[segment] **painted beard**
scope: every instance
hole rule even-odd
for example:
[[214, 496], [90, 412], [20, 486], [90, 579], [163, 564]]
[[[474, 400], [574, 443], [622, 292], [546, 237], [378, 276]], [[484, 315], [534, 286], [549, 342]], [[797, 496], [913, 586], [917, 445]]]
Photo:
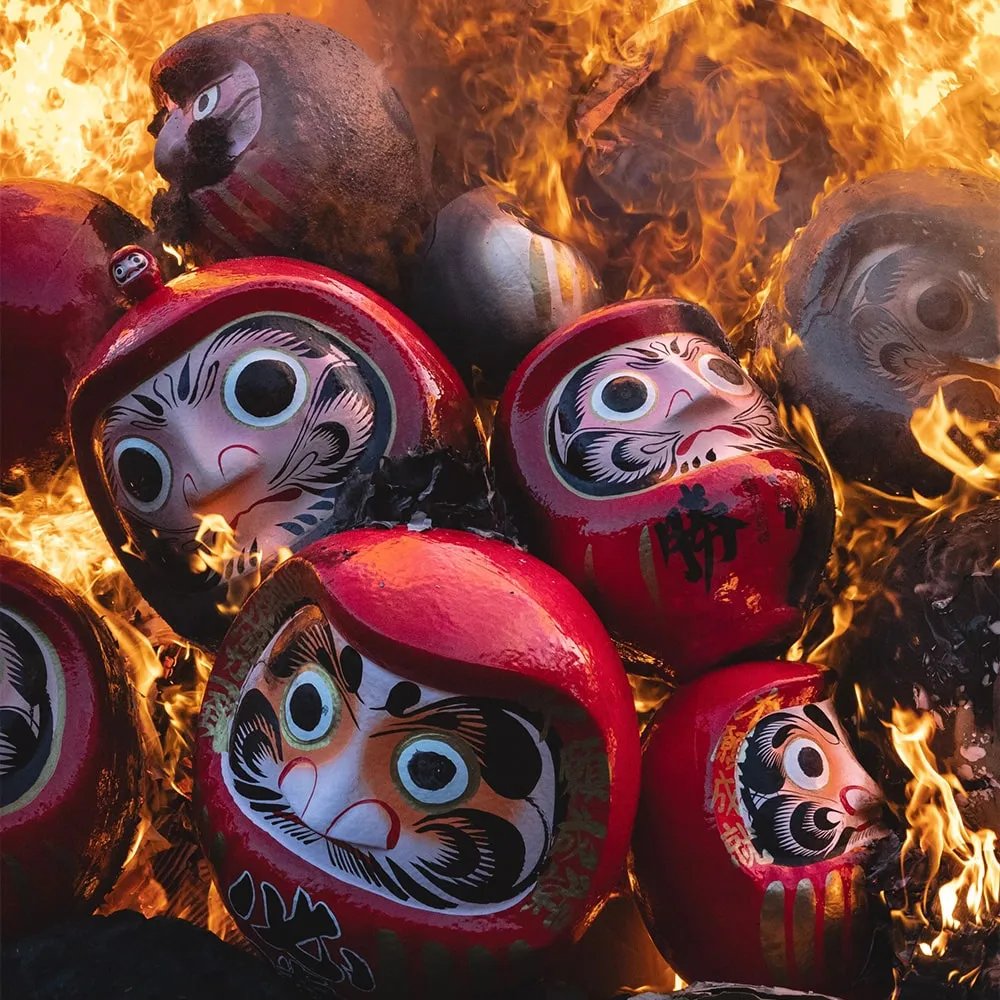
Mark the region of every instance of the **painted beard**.
[[885, 835], [886, 831], [878, 822], [883, 800], [880, 791], [854, 757], [830, 700], [770, 713], [749, 731], [738, 755], [736, 782], [740, 812], [755, 848], [765, 861], [796, 868], [832, 858], [857, 849]]
[[[383, 378], [370, 361], [331, 332], [308, 320], [281, 314], [264, 314], [243, 318], [216, 332], [112, 405], [104, 414], [101, 432], [102, 460], [111, 495], [131, 534], [134, 548], [150, 561], [156, 562], [183, 588], [201, 588], [268, 568], [277, 560], [280, 547], [299, 548], [331, 518], [344, 480], [353, 470], [371, 471], [390, 444], [395, 424], [391, 399]], [[202, 556], [221, 553], [220, 539], [231, 534], [221, 570], [211, 571]], [[211, 514], [226, 522], [206, 521]]]
[[[0, 806], [6, 807], [13, 803], [32, 787], [46, 764], [51, 751], [53, 736], [53, 708], [48, 688], [50, 680], [46, 653], [35, 626], [4, 608], [0, 613], [0, 770]], [[48, 656], [55, 657], [54, 650]]]
[[728, 457], [788, 446], [773, 405], [734, 361], [703, 337], [684, 333], [630, 343], [592, 359], [574, 371], [553, 395], [549, 420], [549, 450], [555, 469], [568, 486], [586, 495], [613, 496], [638, 492]]
[[446, 693], [401, 680], [357, 652], [335, 633], [318, 607], [309, 604], [282, 626], [245, 679], [223, 766], [225, 783], [244, 814], [269, 835], [336, 879], [412, 907], [471, 915], [506, 909], [530, 891], [547, 860], [566, 802], [559, 774], [559, 740], [550, 727], [542, 737], [542, 721], [513, 703]]

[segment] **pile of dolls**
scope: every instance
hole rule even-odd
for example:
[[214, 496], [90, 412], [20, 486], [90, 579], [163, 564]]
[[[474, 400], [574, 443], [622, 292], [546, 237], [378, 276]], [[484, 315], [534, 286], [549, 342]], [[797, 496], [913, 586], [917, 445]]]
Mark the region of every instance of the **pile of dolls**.
[[[890, 828], [881, 783], [895, 778], [880, 756], [856, 756], [854, 683], [872, 691], [870, 725], [906, 697], [965, 719], [953, 732], [988, 823], [997, 777], [993, 682], [1000, 659], [997, 505], [985, 503], [903, 539], [885, 598], [844, 667], [849, 679], [785, 656], [815, 606], [836, 528], [831, 468], [788, 435], [775, 400], [810, 409], [829, 463], [882, 498], [944, 492], [952, 477], [912, 439], [910, 417], [935, 394], [994, 433], [1000, 424], [997, 363], [998, 184], [962, 173], [882, 173], [833, 193], [792, 243], [743, 365], [709, 309], [672, 297], [607, 302], [598, 266], [536, 224], [510, 196], [482, 186], [436, 208], [407, 109], [373, 63], [339, 33], [290, 15], [241, 17], [198, 30], [167, 49], [152, 69], [156, 168], [168, 185], [152, 204], [156, 234], [96, 193], [40, 178], [3, 184], [3, 467], [34, 467], [69, 445], [92, 509], [128, 577], [176, 635], [215, 656], [197, 724], [192, 814], [221, 899], [247, 941], [302, 987], [333, 996], [479, 995], [537, 981], [615, 892], [633, 891], [657, 947], [682, 977], [850, 993], [863, 989], [879, 913], [866, 888], [866, 858]], [[30, 564], [2, 558], [2, 920], [6, 940], [96, 908], [121, 868], [137, 825], [142, 764], [126, 664], [106, 626], [77, 596]], [[641, 738], [629, 675], [658, 678], [672, 690]], [[162, 244], [178, 247], [191, 267], [182, 273]]]

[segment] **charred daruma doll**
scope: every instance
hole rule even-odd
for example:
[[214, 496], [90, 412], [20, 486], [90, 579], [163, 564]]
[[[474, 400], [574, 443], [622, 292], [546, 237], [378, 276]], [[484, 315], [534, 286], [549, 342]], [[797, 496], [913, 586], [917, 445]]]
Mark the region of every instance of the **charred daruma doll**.
[[770, 661], [729, 667], [699, 678], [680, 690], [656, 715], [644, 748], [641, 799], [634, 840], [634, 877], [653, 940], [684, 979], [748, 982], [841, 992], [859, 977], [872, 945], [872, 926], [864, 884], [865, 847], [884, 835], [881, 792], [855, 758], [827, 690], [828, 675], [809, 665]]
[[153, 219], [164, 241], [185, 246], [197, 264], [260, 254], [278, 254], [304, 258], [333, 267], [388, 294], [397, 288], [399, 255], [417, 243], [430, 214], [425, 207], [428, 192], [414, 132], [405, 107], [375, 64], [349, 39], [325, 26], [291, 15], [254, 15], [222, 20], [187, 35], [162, 54], [152, 68], [150, 83], [158, 111], [149, 129], [156, 136], [155, 167], [171, 187], [153, 199]]
[[0, 184], [0, 329], [0, 463], [4, 472], [20, 461], [30, 466], [50, 455], [57, 460], [68, 450], [65, 417], [69, 391], [84, 362], [127, 306], [107, 271], [111, 253], [125, 243], [142, 243], [149, 252], [154, 246], [151, 233], [136, 219], [110, 201], [82, 187], [58, 182], [26, 179]]
[[498, 397], [515, 368], [538, 342], [558, 328], [604, 303], [600, 282], [584, 254], [536, 225], [513, 200], [485, 188], [465, 193], [448, 204], [438, 214], [425, 237], [409, 301], [417, 319], [467, 378], [477, 368], [485, 391]]
[[[941, 493], [950, 487], [951, 473], [922, 451], [909, 426], [915, 409], [928, 406], [940, 390], [946, 407], [975, 423], [991, 448], [1000, 447], [1000, 321], [997, 314], [1000, 289], [1000, 184], [991, 178], [950, 170], [935, 174], [916, 171], [880, 174], [839, 190], [823, 202], [815, 218], [798, 235], [758, 324], [758, 361], [764, 362], [772, 351], [778, 362], [778, 388], [788, 403], [809, 407], [830, 462], [844, 476], [899, 495]], [[955, 442], [977, 455], [969, 440], [959, 436]]]
[[[357, 284], [316, 265], [276, 258], [226, 262], [184, 275], [158, 287], [150, 264], [136, 248], [124, 248], [112, 267], [124, 290], [157, 288], [124, 317], [102, 343], [74, 392], [71, 415], [74, 450], [88, 497], [112, 546], [145, 597], [181, 636], [210, 646], [220, 639], [228, 621], [218, 607], [272, 568], [282, 549], [296, 550], [330, 530], [346, 478], [373, 471], [383, 456], [401, 456], [421, 447], [451, 447], [467, 453], [478, 447], [471, 402], [456, 373], [424, 335], [392, 307]], [[220, 554], [216, 529], [197, 539], [204, 518], [219, 515], [234, 533]], [[214, 544], [220, 559], [205, 563], [202, 555]]]
[[90, 913], [100, 902], [117, 875], [129, 849], [139, 814], [141, 767], [135, 711], [125, 665], [108, 630], [82, 602], [56, 580], [27, 564], [0, 556], [0, 881], [0, 915], [4, 940], [12, 939], [54, 923]]
[[352, 531], [318, 542], [279, 567], [248, 600], [220, 648], [199, 719], [196, 754], [196, 812], [220, 893], [243, 932], [284, 972], [341, 996], [464, 996], [501, 991], [532, 975], [544, 952], [575, 937], [618, 881], [627, 851], [638, 790], [638, 733], [629, 685], [614, 647], [591, 608], [563, 577], [510, 545], [463, 532], [398, 528]]
[[493, 453], [512, 494], [519, 497], [532, 549], [573, 581], [587, 595], [616, 639], [682, 680], [751, 648], [776, 646], [795, 637], [829, 551], [834, 515], [829, 485], [821, 469], [785, 435], [773, 404], [738, 366], [719, 327], [705, 310], [678, 299], [635, 300], [592, 313], [544, 341], [514, 374], [501, 402]]

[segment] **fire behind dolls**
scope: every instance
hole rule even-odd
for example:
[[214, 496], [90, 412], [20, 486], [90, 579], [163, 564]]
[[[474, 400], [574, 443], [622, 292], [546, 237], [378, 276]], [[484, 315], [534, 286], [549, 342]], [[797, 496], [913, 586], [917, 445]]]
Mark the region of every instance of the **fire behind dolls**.
[[[332, 529], [347, 478], [371, 473], [383, 457], [404, 455], [420, 447], [453, 447], [466, 454], [477, 447], [471, 403], [455, 372], [422, 333], [392, 307], [358, 285], [318, 266], [273, 257], [213, 265], [158, 287], [152, 264], [133, 246], [116, 256], [111, 268], [125, 293], [153, 288], [105, 339], [74, 393], [71, 414], [74, 449], [88, 497], [124, 565], [145, 596], [181, 636], [212, 646], [228, 624], [218, 605], [232, 602], [226, 587], [250, 585], [273, 567], [283, 549], [295, 551]], [[222, 518], [232, 533], [221, 565], [205, 558], [220, 536], [210, 517]]]
[[220, 649], [198, 724], [196, 782], [203, 838], [223, 898], [243, 931], [282, 969], [304, 983], [350, 997], [374, 990], [378, 996], [463, 996], [507, 989], [529, 976], [534, 960], [575, 935], [614, 886], [624, 863], [638, 788], [638, 736], [628, 683], [613, 645], [584, 599], [557, 573], [508, 544], [456, 531], [394, 529], [351, 531], [317, 542], [278, 568], [247, 602]]
[[128, 852], [139, 816], [141, 767], [135, 710], [125, 666], [110, 634], [85, 605], [57, 581], [26, 563], [0, 556], [0, 835], [4, 859], [0, 871], [0, 923], [5, 941], [94, 910], [109, 889]]
[[677, 299], [634, 300], [594, 312], [549, 337], [526, 359], [509, 384], [501, 404], [493, 447], [502, 480], [521, 504], [530, 548], [566, 574], [590, 599], [615, 637], [684, 679], [753, 647], [779, 644], [796, 634], [828, 552], [834, 519], [830, 487], [822, 471], [784, 433], [773, 405], [736, 363], [721, 331], [705, 310]]
[[686, 979], [730, 980], [837, 991], [855, 982], [867, 960], [873, 932], [864, 885], [864, 848], [883, 836], [881, 792], [854, 756], [819, 669], [808, 665], [777, 662], [738, 665], [715, 671], [688, 684], [656, 715], [644, 749], [642, 795], [634, 842], [636, 884], [652, 936], [668, 961]]
[[268, 14], [230, 18], [196, 30], [167, 49], [152, 67], [150, 83], [158, 110], [149, 130], [156, 136], [155, 166], [171, 187], [154, 198], [153, 218], [163, 241], [186, 246], [198, 265], [257, 254], [284, 254], [327, 264], [389, 295], [397, 289], [399, 256], [416, 243], [429, 216], [426, 206], [428, 192], [415, 135], [405, 106], [374, 63], [349, 39], [327, 27], [297, 16]]

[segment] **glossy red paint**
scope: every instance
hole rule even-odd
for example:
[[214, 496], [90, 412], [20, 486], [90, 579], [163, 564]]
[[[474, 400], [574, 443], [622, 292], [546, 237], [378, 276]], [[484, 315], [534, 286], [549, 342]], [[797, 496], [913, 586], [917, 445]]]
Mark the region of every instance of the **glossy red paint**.
[[531, 353], [512, 378], [501, 401], [491, 452], [502, 486], [519, 505], [531, 550], [563, 573], [589, 598], [614, 638], [657, 660], [666, 674], [682, 681], [752, 650], [775, 650], [796, 636], [830, 549], [834, 517], [831, 489], [823, 470], [778, 429], [774, 446], [724, 458], [681, 473], [647, 489], [615, 496], [589, 496], [568, 487], [554, 469], [549, 433], [553, 396], [572, 371], [598, 355], [638, 340], [691, 332], [726, 351], [724, 335], [706, 311], [678, 299], [639, 299], [600, 309], [552, 335]]
[[[630, 689], [615, 648], [591, 608], [564, 578], [514, 546], [458, 531], [395, 528], [352, 531], [315, 543], [279, 567], [249, 599], [230, 630], [216, 660], [198, 724], [196, 751], [196, 808], [202, 839], [222, 895], [241, 928], [280, 968], [348, 997], [373, 989], [376, 997], [464, 996], [503, 989], [533, 974], [542, 960], [579, 935], [621, 875], [638, 795], [639, 745]], [[247, 692], [240, 689], [281, 621], [310, 602], [319, 607], [332, 627], [365, 658], [389, 671], [403, 682], [393, 692], [422, 685], [481, 699], [500, 699], [538, 715], [545, 740], [555, 733], [561, 750], [557, 772], [565, 785], [565, 808], [532, 887], [489, 912], [454, 913], [413, 902], [408, 904], [329, 874], [250, 820], [238, 805], [223, 776], [237, 736], [233, 720]], [[324, 906], [340, 931], [322, 943], [309, 940], [304, 927]], [[399, 720], [407, 714], [378, 707], [394, 698], [365, 703]], [[303, 917], [295, 927], [289, 921], [296, 898]], [[372, 808], [368, 795], [353, 808]], [[363, 772], [361, 780], [383, 780]]]
[[[644, 745], [641, 799], [633, 843], [635, 883], [652, 937], [673, 968], [687, 980], [751, 982], [840, 993], [855, 983], [869, 955], [874, 925], [864, 885], [865, 843], [882, 835], [879, 790], [856, 762], [827, 697], [830, 676], [807, 664], [762, 661], [717, 670], [684, 686], [656, 715]], [[763, 856], [770, 813], [778, 789], [794, 791], [797, 803], [808, 799], [826, 804], [828, 818], [851, 825], [850, 839], [841, 839], [845, 825], [816, 854], [785, 838], [802, 856]], [[767, 733], [764, 753], [779, 758], [769, 778], [753, 778], [749, 734], [770, 715], [809, 705], [810, 717], [783, 718]], [[821, 774], [802, 753], [825, 761]], [[797, 772], [793, 752], [814, 777]], [[814, 789], [790, 785], [792, 773]]]
[[216, 645], [228, 623], [216, 612], [219, 592], [179, 587], [163, 577], [161, 569], [128, 550], [129, 532], [114, 503], [99, 452], [99, 428], [103, 412], [111, 404], [224, 326], [257, 314], [285, 314], [323, 325], [362, 353], [383, 376], [395, 415], [387, 457], [402, 456], [422, 446], [450, 447], [469, 453], [480, 447], [473, 405], [458, 375], [431, 341], [398, 310], [357, 282], [317, 265], [284, 258], [254, 258], [220, 263], [185, 274], [156, 289], [128, 312], [100, 344], [73, 390], [70, 419], [74, 453], [88, 497], [107, 536], [122, 563], [145, 596], [180, 634], [208, 645]]
[[152, 236], [143, 225], [112, 202], [82, 187], [53, 181], [21, 180], [0, 184], [0, 227], [4, 233], [0, 253], [0, 419], [0, 454], [4, 471], [19, 462], [30, 462], [66, 441], [64, 420], [70, 386], [93, 349], [127, 307], [107, 273], [110, 253], [124, 243], [142, 242], [152, 250]]
[[[117, 875], [129, 849], [139, 815], [141, 770], [137, 723], [130, 684], [118, 647], [106, 628], [80, 600], [57, 581], [25, 563], [0, 556], [0, 619], [5, 663], [2, 680], [4, 764], [3, 803], [0, 813], [0, 901], [3, 937], [6, 941], [70, 918], [90, 913], [99, 903]], [[23, 725], [29, 718], [38, 726]]]

